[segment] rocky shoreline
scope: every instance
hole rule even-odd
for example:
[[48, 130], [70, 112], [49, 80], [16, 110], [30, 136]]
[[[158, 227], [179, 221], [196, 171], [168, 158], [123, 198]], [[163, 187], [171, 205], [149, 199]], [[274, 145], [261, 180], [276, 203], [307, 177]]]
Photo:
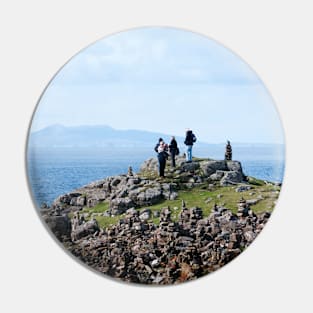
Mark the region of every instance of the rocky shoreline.
[[[250, 207], [255, 202], [241, 198], [236, 214], [222, 205], [213, 205], [209, 216], [204, 216], [201, 207], [188, 207], [183, 200], [176, 218], [172, 218], [173, 207], [165, 206], [158, 211], [151, 211], [150, 206], [163, 201], [174, 201], [181, 190], [192, 190], [197, 187], [210, 188], [232, 186], [239, 192], [250, 189], [249, 179], [244, 175], [239, 161], [221, 161], [206, 159], [197, 159], [189, 164], [182, 158], [178, 158], [176, 169], [168, 168], [166, 174], [167, 178], [162, 180], [157, 177], [157, 159], [149, 159], [142, 166], [139, 173], [135, 174], [130, 168], [127, 174], [110, 177], [90, 184], [57, 198], [49, 209], [42, 210], [43, 219], [55, 235], [72, 254], [97, 271], [128, 282], [151, 284], [170, 284], [188, 281], [212, 272], [226, 264], [242, 252], [255, 238], [263, 228], [270, 216], [270, 212], [255, 213]], [[119, 216], [118, 222], [105, 228], [100, 227], [97, 220], [83, 213], [83, 208], [92, 208], [104, 202], [109, 204], [107, 210], [101, 214], [105, 217]], [[158, 218], [158, 223], [153, 222], [151, 218]]]

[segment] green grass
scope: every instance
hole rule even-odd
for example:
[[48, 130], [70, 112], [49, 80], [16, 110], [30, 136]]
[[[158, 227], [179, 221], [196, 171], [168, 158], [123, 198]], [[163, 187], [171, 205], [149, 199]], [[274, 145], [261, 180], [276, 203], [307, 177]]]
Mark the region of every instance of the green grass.
[[[182, 200], [184, 200], [188, 208], [195, 207], [200, 207], [203, 211], [203, 216], [208, 216], [210, 213], [215, 203], [218, 205], [222, 205], [229, 209], [235, 213], [237, 212], [237, 205], [242, 196], [247, 200], [250, 199], [254, 199], [261, 195], [263, 199], [259, 201], [256, 205], [251, 205], [251, 208], [255, 213], [274, 210], [275, 202], [279, 195], [280, 187], [271, 185], [260, 184], [261, 181], [256, 180], [256, 184], [254, 184], [250, 190], [242, 192], [235, 192], [236, 187], [231, 186], [227, 187], [215, 187], [215, 189], [211, 191], [207, 189], [207, 185], [200, 186], [195, 188], [178, 191], [178, 197], [174, 200], [163, 200], [157, 204], [150, 206], [146, 206], [137, 209], [140, 211], [146, 208], [150, 208], [152, 212], [152, 216], [151, 221], [156, 224], [159, 224], [159, 217], [153, 217], [153, 211], [159, 211], [163, 208], [169, 206], [171, 210], [173, 221], [177, 220], [181, 209]], [[89, 219], [91, 218], [91, 214], [95, 213], [93, 217], [97, 220], [101, 228], [105, 228], [112, 224], [116, 224], [118, 220], [122, 218], [124, 214], [112, 217], [107, 217], [102, 215], [109, 207], [109, 202], [103, 202], [92, 208], [84, 208], [81, 212], [90, 214]], [[205, 202], [208, 198], [212, 198], [209, 202]], [[251, 191], [255, 194], [250, 195]], [[217, 196], [221, 194], [221, 198]], [[178, 209], [174, 210], [175, 206]]]
[[252, 177], [248, 176], [248, 182], [253, 185], [260, 186], [266, 185], [264, 184], [266, 183], [262, 180]]
[[100, 228], [107, 228], [108, 226], [116, 224], [121, 218], [121, 216], [108, 217], [102, 216], [95, 216], [95, 220], [96, 219], [98, 223]]
[[109, 203], [107, 202], [102, 202], [91, 208], [89, 208], [85, 207], [81, 212], [86, 213], [103, 213], [109, 209]]
[[[168, 200], [165, 200], [155, 205], [148, 207], [152, 210], [159, 210], [163, 207], [170, 206], [170, 208], [178, 207], [180, 212], [182, 199], [184, 200], [188, 208], [193, 207], [198, 207], [202, 208], [204, 216], [209, 215], [215, 203], [218, 205], [222, 205], [235, 212], [237, 212], [237, 205], [242, 196], [247, 200], [256, 198], [260, 193], [264, 199], [259, 201], [256, 205], [250, 207], [256, 212], [262, 212], [274, 209], [274, 202], [279, 194], [274, 197], [272, 193], [273, 186], [262, 186], [262, 189], [256, 187], [247, 191], [241, 192], [240, 193], [236, 192], [234, 187], [218, 187], [213, 191], [204, 190], [200, 188], [196, 188], [188, 190], [180, 191], [178, 193], [178, 198], [172, 201]], [[207, 203], [206, 200], [211, 197], [211, 201]], [[253, 196], [248, 194], [252, 192], [256, 193]], [[218, 195], [223, 195], [219, 199]]]

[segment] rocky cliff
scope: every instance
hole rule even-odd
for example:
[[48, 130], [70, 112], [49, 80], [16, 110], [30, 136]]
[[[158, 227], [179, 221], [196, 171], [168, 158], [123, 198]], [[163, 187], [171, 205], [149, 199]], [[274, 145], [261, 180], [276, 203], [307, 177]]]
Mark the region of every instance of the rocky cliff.
[[234, 185], [245, 182], [245, 176], [242, 171], [241, 163], [237, 161], [221, 161], [201, 159], [196, 159], [191, 163], [187, 163], [183, 157], [179, 157], [177, 161], [177, 167], [174, 169], [168, 168], [166, 172], [167, 179], [163, 180], [157, 178], [158, 165], [157, 159], [152, 158], [143, 163], [138, 174], [130, 172], [128, 174], [109, 177], [92, 183], [67, 194], [63, 195], [56, 199], [52, 205], [52, 209], [59, 209], [63, 212], [72, 212], [81, 210], [84, 206], [93, 207], [104, 201], [108, 201], [110, 204], [109, 215], [115, 215], [124, 213], [128, 208], [137, 207], [149, 206], [158, 202], [163, 199], [176, 199], [178, 189], [190, 188], [209, 183], [222, 186]]

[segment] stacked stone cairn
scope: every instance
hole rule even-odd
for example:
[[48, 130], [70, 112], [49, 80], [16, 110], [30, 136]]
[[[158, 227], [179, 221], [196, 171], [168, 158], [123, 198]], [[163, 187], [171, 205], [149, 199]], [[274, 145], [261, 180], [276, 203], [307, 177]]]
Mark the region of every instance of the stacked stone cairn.
[[214, 205], [212, 211], [208, 217], [203, 217], [202, 209], [197, 207], [187, 208], [184, 201], [177, 221], [172, 220], [171, 209], [167, 207], [160, 209], [159, 225], [154, 224], [146, 218], [140, 218], [142, 213], [133, 208], [127, 210], [125, 216], [117, 224], [100, 230], [95, 223], [90, 221], [90, 225], [86, 226], [87, 222], [81, 220], [78, 212], [72, 219], [72, 243], [69, 248], [72, 253], [84, 262], [96, 270], [127, 282], [150, 284], [173, 284], [191, 280], [216, 270], [226, 264], [240, 254], [255, 238], [262, 229], [271, 215], [268, 213], [256, 214], [251, 211], [245, 200], [241, 199], [238, 205], [238, 213], [236, 214], [221, 206]]
[[225, 154], [225, 160], [227, 161], [231, 161], [232, 159], [232, 148], [230, 142], [231, 141], [227, 141], [226, 149]]

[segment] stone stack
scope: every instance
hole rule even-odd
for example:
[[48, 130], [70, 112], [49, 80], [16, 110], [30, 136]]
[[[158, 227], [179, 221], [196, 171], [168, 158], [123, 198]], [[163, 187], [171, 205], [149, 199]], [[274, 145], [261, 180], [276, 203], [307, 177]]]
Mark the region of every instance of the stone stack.
[[[82, 237], [75, 240], [70, 247], [72, 253], [94, 269], [122, 280], [131, 282], [149, 284], [172, 284], [194, 279], [203, 275], [214, 271], [226, 264], [238, 255], [249, 245], [263, 228], [270, 216], [269, 212], [257, 215], [248, 211], [248, 214], [242, 212], [248, 207], [242, 200], [240, 204], [242, 214], [235, 214], [223, 207], [217, 206], [208, 217], [203, 218], [201, 208], [191, 208], [183, 207], [177, 222], [171, 220], [171, 211], [168, 206], [160, 210], [160, 224], [156, 225], [139, 217], [143, 214], [132, 208], [126, 211], [125, 216], [119, 223], [102, 230], [90, 233], [82, 233]], [[75, 217], [71, 222], [75, 224]]]
[[241, 216], [245, 217], [248, 216], [250, 209], [250, 208], [246, 200], [242, 197], [238, 203], [237, 206], [238, 208], [237, 213], [238, 211], [237, 215], [240, 217]]
[[225, 154], [225, 160], [227, 161], [231, 161], [232, 159], [232, 148], [230, 142], [231, 141], [227, 141], [226, 149]]

